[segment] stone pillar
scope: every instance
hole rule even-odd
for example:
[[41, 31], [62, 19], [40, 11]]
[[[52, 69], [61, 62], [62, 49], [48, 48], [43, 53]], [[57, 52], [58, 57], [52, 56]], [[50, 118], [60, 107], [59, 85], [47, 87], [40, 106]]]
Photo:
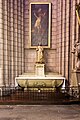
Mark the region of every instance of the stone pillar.
[[[62, 8], [63, 8], [61, 3], [63, 2], [61, 1], [58, 2], [60, 3], [58, 9], [57, 9], [59, 13], [60, 10], [60, 16], [58, 18], [59, 20], [58, 25], [59, 23], [58, 27], [59, 25], [58, 31], [59, 29], [59, 40], [58, 38], [59, 44], [59, 55], [58, 53], [59, 57], [58, 55], [59, 59], [59, 74], [61, 74], [62, 70], [62, 35], [60, 34], [60, 30], [62, 33], [61, 25], [60, 25], [62, 21]], [[57, 34], [57, 36], [58, 36], [58, 35]]]
[[[22, 20], [21, 26], [22, 24], [21, 31], [21, 35], [22, 33], [21, 38], [22, 44], [21, 42], [22, 46], [22, 49], [21, 54], [22, 52], [21, 60], [22, 58], [21, 62], [22, 60], [22, 73], [24, 73], [24, 21], [23, 16], [24, 18], [23, 11], [24, 13], [23, 8], [24, 10], [23, 2], [22, 2], [21, 6], [22, 4], [21, 14], [22, 12], [21, 17], [21, 22]], [[23, 0], [22, 0], [22, 1], [23, 1]]]
[[8, 69], [9, 71], [8, 66], [8, 55], [9, 57], [8, 52], [8, 38], [7, 33], [8, 35], [7, 30], [8, 29], [7, 26], [8, 28], [7, 21], [8, 19], [7, 18], [8, 14], [7, 16], [7, 6], [8, 8], [7, 4], [7, 0], [4, 0], [3, 5], [3, 12], [4, 10], [3, 14], [3, 18], [4, 24], [3, 23], [4, 30], [3, 28], [4, 32], [3, 33], [4, 37], [3, 35], [4, 43], [4, 47], [5, 45], [4, 52], [4, 65], [5, 63], [4, 68], [4, 74], [5, 72], [4, 77], [5, 85], [8, 86], [9, 84], [9, 82]]
[[[65, 10], [66, 6], [65, 5], [66, 1], [64, 0], [63, 0], [62, 5], [63, 5], [62, 14], [62, 25], [63, 23], [62, 30], [62, 57], [61, 55], [62, 59], [62, 64], [61, 62], [62, 68], [62, 75], [66, 74], [65, 73], [65, 53], [66, 55], [65, 51], [66, 53], [65, 49], [66, 51], [65, 44], [66, 43], [65, 40], [66, 42], [65, 35], [66, 30], [65, 32], [66, 28], [65, 30], [66, 20], [65, 22], [66, 19], [65, 18], [66, 16], [65, 15], [66, 11]], [[64, 23], [65, 23], [65, 24], [64, 25]]]
[[18, 74], [21, 74], [21, 66], [22, 68], [21, 63], [21, 53], [22, 55], [21, 51], [22, 45], [21, 46], [22, 41], [21, 36], [21, 5], [20, 0], [18, 0], [18, 38], [17, 36], [18, 40]]
[[13, 28], [14, 26], [13, 32], [14, 30], [14, 37], [13, 35], [14, 39], [14, 47], [15, 47], [14, 52], [14, 56], [15, 68], [14, 66], [15, 76], [19, 75], [18, 74], [18, 61], [17, 63], [18, 59], [18, 45], [17, 32], [18, 32], [17, 27], [18, 22], [17, 21], [18, 17], [17, 19], [18, 16], [17, 9], [18, 4], [17, 6], [17, 0], [14, 0], [14, 12], [13, 10], [14, 14], [13, 12], [14, 16], [14, 21]]
[[4, 86], [3, 75], [3, 50], [4, 48], [3, 43], [4, 45], [3, 38], [3, 12], [2, 8], [3, 10], [2, 5], [2, 0], [0, 0], [0, 87], [3, 86]]
[[[78, 94], [80, 98], [80, 35], [79, 34], [80, 34], [80, 23], [79, 23], [79, 26], [78, 26], [78, 23], [79, 21], [76, 22], [76, 40], [73, 45], [75, 46], [73, 47], [73, 52], [72, 53], [74, 54], [74, 58], [75, 58], [75, 66], [74, 66], [74, 69], [72, 70], [72, 74], [71, 74], [71, 87], [77, 87]], [[79, 14], [77, 10], [79, 6], [79, 9], [80, 9], [80, 4], [76, 6], [76, 10], [75, 11], [76, 11], [76, 15], [77, 15], [77, 17], [79, 17]], [[79, 20], [79, 19], [78, 19]], [[79, 28], [78, 27], [79, 27]], [[77, 34], [78, 33], [78, 34]], [[73, 60], [74, 60], [74, 59]]]
[[10, 50], [11, 58], [11, 81], [10, 82], [12, 87], [13, 87], [15, 82], [14, 79], [15, 79], [14, 76], [14, 44], [13, 31], [13, 1], [11, 1], [10, 6], [11, 7], [10, 14], [11, 18], [10, 16], [10, 31], [11, 35], [10, 33], [11, 46], [11, 52]]

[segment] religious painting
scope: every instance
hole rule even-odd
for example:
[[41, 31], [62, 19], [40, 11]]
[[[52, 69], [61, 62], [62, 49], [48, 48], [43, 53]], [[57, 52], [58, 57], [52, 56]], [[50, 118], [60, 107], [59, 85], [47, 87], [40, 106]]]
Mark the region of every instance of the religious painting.
[[51, 14], [51, 3], [47, 2], [41, 3], [43, 2], [32, 2], [34, 3], [30, 3], [30, 47], [32, 48], [36, 48], [36, 47], [41, 45], [42, 46], [44, 47], [42, 48], [50, 48], [50, 28]]

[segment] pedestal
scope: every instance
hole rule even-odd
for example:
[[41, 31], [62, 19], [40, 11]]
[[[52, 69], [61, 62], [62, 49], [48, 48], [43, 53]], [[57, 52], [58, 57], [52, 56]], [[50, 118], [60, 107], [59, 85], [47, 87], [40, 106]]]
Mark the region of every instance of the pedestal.
[[70, 85], [72, 89], [74, 97], [80, 98], [80, 70], [74, 70], [72, 71], [71, 80], [71, 85]]
[[72, 71], [71, 80], [71, 86], [78, 86], [80, 83], [80, 70], [74, 70]]
[[45, 76], [45, 64], [36, 64], [35, 67], [35, 75], [40, 76]]

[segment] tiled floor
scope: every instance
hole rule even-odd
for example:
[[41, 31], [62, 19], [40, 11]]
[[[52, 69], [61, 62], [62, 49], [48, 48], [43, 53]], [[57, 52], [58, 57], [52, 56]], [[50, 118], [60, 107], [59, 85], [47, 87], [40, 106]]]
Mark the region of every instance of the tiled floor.
[[80, 120], [80, 105], [15, 105], [11, 106], [7, 105], [0, 105], [0, 120]]

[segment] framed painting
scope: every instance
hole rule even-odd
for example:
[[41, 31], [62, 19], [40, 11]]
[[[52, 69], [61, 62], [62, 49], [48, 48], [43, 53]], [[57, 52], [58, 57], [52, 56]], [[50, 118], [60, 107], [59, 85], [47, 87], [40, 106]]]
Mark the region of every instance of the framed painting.
[[36, 47], [41, 45], [43, 48], [50, 48], [50, 30], [51, 16], [51, 3], [47, 2], [32, 2], [34, 3], [30, 3], [30, 32], [29, 30], [30, 36], [30, 48], [36, 48]]

